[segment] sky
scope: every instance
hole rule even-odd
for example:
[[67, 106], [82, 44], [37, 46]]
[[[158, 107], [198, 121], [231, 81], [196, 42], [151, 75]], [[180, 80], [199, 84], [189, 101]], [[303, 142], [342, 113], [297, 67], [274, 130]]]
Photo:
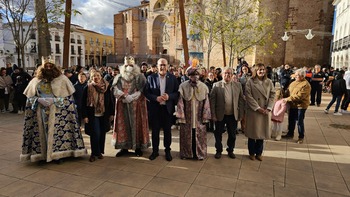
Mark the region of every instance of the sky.
[[83, 28], [108, 35], [113, 35], [113, 15], [118, 13], [120, 10], [124, 10], [128, 8], [127, 6], [133, 7], [134, 6], [140, 5], [141, 0], [77, 0], [75, 1], [73, 0], [73, 9], [80, 11], [81, 15], [72, 16], [72, 24], [81, 25]]

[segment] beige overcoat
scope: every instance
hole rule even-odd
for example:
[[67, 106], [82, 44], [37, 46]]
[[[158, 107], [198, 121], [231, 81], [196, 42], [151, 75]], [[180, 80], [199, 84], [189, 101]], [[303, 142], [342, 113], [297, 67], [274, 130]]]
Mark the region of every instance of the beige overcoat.
[[246, 121], [247, 119], [245, 134], [248, 138], [255, 139], [266, 139], [270, 138], [271, 134], [270, 128], [271, 117], [271, 113], [263, 114], [257, 111], [260, 108], [272, 110], [274, 102], [275, 93], [275, 89], [271, 80], [270, 79], [266, 79], [261, 82], [258, 78], [250, 78], [247, 82], [245, 87], [246, 91], [246, 104], [247, 102]]

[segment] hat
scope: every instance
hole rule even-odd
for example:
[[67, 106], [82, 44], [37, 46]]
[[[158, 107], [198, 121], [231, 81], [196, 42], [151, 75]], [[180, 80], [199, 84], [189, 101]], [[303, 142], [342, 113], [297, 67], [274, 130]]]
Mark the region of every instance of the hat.
[[143, 62], [142, 61], [141, 66], [144, 65], [148, 66], [149, 65], [145, 62]]
[[186, 71], [186, 72], [188, 76], [195, 75], [200, 75], [200, 71], [195, 67], [188, 67]]

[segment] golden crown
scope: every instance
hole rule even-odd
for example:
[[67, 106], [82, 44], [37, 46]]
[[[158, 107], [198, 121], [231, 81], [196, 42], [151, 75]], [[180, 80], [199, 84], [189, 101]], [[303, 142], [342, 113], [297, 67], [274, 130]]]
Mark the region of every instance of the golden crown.
[[55, 64], [55, 60], [53, 56], [48, 56], [46, 57], [42, 56], [42, 65], [45, 65], [47, 63]]
[[133, 57], [131, 56], [125, 56], [124, 60], [124, 64], [127, 65], [134, 65], [135, 63], [135, 61]]

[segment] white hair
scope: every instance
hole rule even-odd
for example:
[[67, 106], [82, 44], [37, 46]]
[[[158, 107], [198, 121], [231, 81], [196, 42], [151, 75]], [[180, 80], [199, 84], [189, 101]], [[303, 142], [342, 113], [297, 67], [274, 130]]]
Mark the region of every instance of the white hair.
[[306, 71], [303, 69], [299, 69], [294, 72], [297, 73], [304, 78], [305, 78], [306, 74]]

